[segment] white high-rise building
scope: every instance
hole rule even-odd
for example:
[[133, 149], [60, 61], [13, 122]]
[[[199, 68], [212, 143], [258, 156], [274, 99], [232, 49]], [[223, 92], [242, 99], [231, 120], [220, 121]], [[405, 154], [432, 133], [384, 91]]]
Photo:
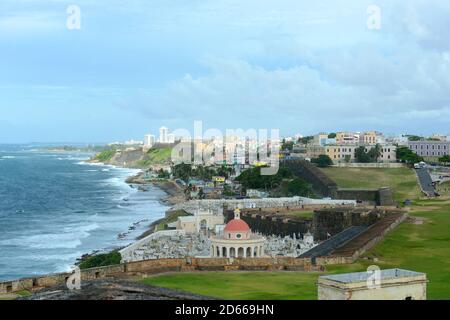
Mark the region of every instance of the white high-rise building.
[[156, 140], [156, 139], [155, 135], [147, 134], [146, 136], [145, 134], [144, 141], [144, 146], [150, 148], [155, 144]]
[[174, 143], [175, 141], [175, 135], [173, 134], [168, 134], [167, 137], [167, 142], [170, 143]]
[[159, 142], [162, 143], [168, 143], [168, 128], [166, 127], [161, 127], [159, 130]]

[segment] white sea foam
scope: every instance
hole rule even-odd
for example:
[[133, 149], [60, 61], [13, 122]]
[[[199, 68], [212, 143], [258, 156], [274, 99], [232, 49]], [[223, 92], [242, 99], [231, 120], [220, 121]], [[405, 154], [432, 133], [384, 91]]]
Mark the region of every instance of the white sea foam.
[[14, 159], [17, 157], [15, 156], [3, 156], [0, 158], [5, 159]]
[[17, 238], [4, 240], [0, 241], [0, 245], [11, 246], [18, 246], [36, 249], [72, 249], [76, 248], [82, 244], [81, 240], [90, 236], [89, 232], [95, 230], [100, 226], [96, 223], [82, 226], [76, 226], [64, 227], [63, 232], [44, 234], [39, 234], [28, 236], [22, 236]]
[[16, 258], [20, 259], [36, 261], [68, 261], [72, 262], [76, 259], [80, 257], [85, 253], [83, 252], [79, 251], [77, 252], [65, 254], [38, 254], [23, 256], [19, 256]]
[[[84, 161], [81, 161], [76, 163], [78, 165], [96, 166], [108, 166], [102, 163], [92, 163]], [[84, 160], [86, 160], [85, 158]]]

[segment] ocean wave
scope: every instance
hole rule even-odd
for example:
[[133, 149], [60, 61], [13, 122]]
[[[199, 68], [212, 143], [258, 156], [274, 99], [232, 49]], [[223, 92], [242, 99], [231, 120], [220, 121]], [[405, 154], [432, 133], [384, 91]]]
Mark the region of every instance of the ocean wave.
[[84, 253], [80, 251], [78, 252], [71, 253], [65, 254], [34, 254], [23, 256], [15, 256], [14, 258], [19, 260], [24, 259], [22, 260], [43, 261], [74, 261], [78, 258], [82, 256]]
[[105, 164], [101, 163], [94, 163], [88, 162], [85, 160], [83, 161], [78, 162], [75, 164], [80, 165], [95, 166], [106, 166]]
[[16, 159], [16, 156], [3, 156], [0, 158], [5, 159]]
[[80, 161], [84, 162], [89, 160], [89, 158], [87, 157], [77, 157], [69, 156], [65, 159], [73, 161]]
[[98, 228], [99, 226], [96, 222], [91, 224], [82, 226], [76, 226], [66, 227], [62, 230], [65, 232], [46, 234], [40, 234], [29, 236], [22, 236], [17, 238], [4, 240], [0, 241], [0, 245], [11, 246], [17, 246], [35, 249], [72, 249], [76, 248], [82, 244], [81, 240], [90, 236], [90, 232]]

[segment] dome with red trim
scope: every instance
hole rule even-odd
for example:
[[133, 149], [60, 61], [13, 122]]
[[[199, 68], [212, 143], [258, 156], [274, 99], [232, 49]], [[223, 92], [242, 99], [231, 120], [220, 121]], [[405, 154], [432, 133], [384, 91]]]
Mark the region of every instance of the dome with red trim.
[[250, 228], [246, 222], [240, 219], [232, 219], [232, 220], [228, 222], [224, 229], [225, 232], [241, 232], [245, 233], [250, 231]]
[[235, 218], [228, 222], [224, 229], [224, 238], [230, 240], [246, 240], [250, 239], [252, 233], [250, 228], [246, 222], [240, 219], [240, 210], [236, 209], [234, 213], [235, 214]]

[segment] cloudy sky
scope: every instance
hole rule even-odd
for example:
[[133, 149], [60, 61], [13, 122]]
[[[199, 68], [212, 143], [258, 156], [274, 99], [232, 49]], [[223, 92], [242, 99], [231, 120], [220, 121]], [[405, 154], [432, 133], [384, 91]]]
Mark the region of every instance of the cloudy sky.
[[[294, 0], [144, 0], [110, 1], [74, 0], [0, 0], [0, 142], [104, 142], [142, 137], [146, 132], [156, 132], [161, 125], [192, 130], [194, 120], [203, 120], [205, 128], [279, 128], [282, 135], [311, 134], [320, 131], [358, 130], [373, 129], [393, 133], [450, 133], [450, 1], [446, 0], [347, 0], [312, 1]], [[81, 9], [81, 29], [67, 29], [68, 6], [74, 4]], [[369, 5], [376, 5], [381, 11], [381, 29], [370, 23], [375, 15]]]

